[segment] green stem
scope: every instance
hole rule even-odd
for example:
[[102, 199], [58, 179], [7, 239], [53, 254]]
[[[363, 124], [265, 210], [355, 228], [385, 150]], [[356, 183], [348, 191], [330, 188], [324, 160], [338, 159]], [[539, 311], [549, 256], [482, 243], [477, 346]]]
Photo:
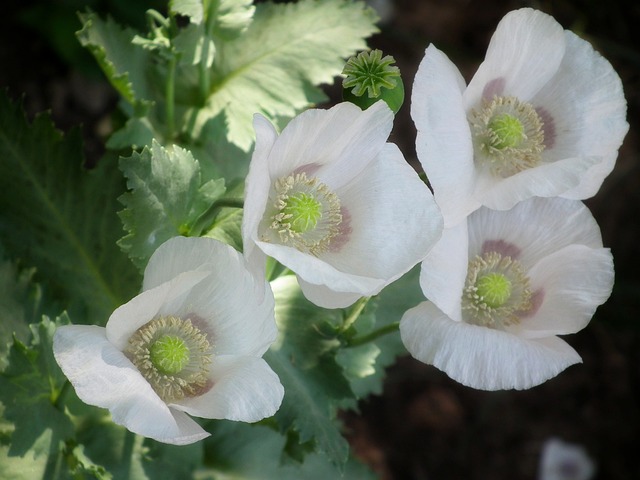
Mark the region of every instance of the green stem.
[[210, 11], [205, 13], [207, 17], [204, 34], [203, 49], [199, 66], [199, 82], [200, 94], [202, 105], [205, 105], [210, 93], [211, 87], [211, 71], [207, 63], [207, 59], [209, 56], [210, 44], [207, 40], [211, 37], [211, 33], [217, 16]]
[[291, 272], [288, 268], [283, 265], [273, 258], [268, 256], [266, 263], [265, 277], [269, 282], [274, 280], [279, 277], [290, 274]]
[[175, 76], [176, 72], [177, 58], [175, 54], [172, 54], [168, 67], [168, 74], [165, 95], [165, 110], [167, 134], [167, 139], [172, 141], [174, 134], [174, 125], [175, 121], [174, 119], [175, 115], [174, 111], [175, 105]]
[[51, 400], [55, 408], [59, 410], [63, 411], [63, 406], [67, 395], [70, 390], [71, 384], [69, 380], [65, 380], [64, 384], [57, 394]]
[[131, 473], [132, 463], [132, 457], [136, 440], [137, 435], [127, 429], [125, 433], [125, 436], [123, 444], [122, 453], [121, 459], [122, 471], [127, 472], [127, 479]]
[[360, 337], [353, 338], [346, 343], [345, 347], [350, 348], [360, 346], [371, 342], [382, 336], [398, 331], [400, 323], [398, 321], [393, 323], [389, 324]]
[[349, 329], [355, 322], [359, 317], [366, 305], [370, 299], [370, 297], [361, 297], [352, 308], [348, 315], [344, 320], [341, 329], [343, 332]]
[[211, 224], [222, 208], [235, 208], [242, 209], [245, 201], [241, 198], [231, 198], [222, 198], [217, 200], [202, 214], [197, 219], [190, 231], [194, 235], [200, 235], [204, 228]]

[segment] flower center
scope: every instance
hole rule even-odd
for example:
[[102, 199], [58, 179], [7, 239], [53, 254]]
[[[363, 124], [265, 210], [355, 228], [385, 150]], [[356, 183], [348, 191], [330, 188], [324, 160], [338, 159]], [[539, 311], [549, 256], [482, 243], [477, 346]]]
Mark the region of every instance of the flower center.
[[189, 319], [183, 320], [174, 316], [156, 318], [144, 325], [131, 336], [124, 352], [164, 402], [168, 403], [199, 394], [207, 385], [212, 348], [205, 333], [193, 325]]
[[322, 204], [311, 195], [304, 192], [300, 192], [285, 199], [286, 206], [282, 209], [282, 213], [287, 217], [291, 231], [298, 234], [302, 234], [316, 228], [318, 221], [322, 216]]
[[537, 166], [541, 161], [541, 154], [544, 149], [544, 136], [542, 119], [531, 104], [519, 101], [516, 97], [495, 97], [492, 101], [483, 101], [482, 107], [478, 110], [472, 109], [469, 115], [469, 120], [474, 137], [476, 159], [480, 165], [487, 167], [495, 176], [506, 178], [519, 172]]
[[505, 304], [510, 298], [512, 291], [512, 285], [510, 280], [504, 274], [498, 273], [490, 273], [479, 277], [475, 284], [477, 295], [484, 300], [484, 303], [491, 308], [498, 308]]
[[477, 256], [469, 262], [468, 271], [462, 298], [463, 319], [468, 323], [501, 329], [509, 325], [519, 323], [519, 315], [531, 309], [531, 292], [528, 278], [520, 262], [508, 256], [503, 256], [496, 252], [488, 252]]
[[174, 375], [182, 371], [189, 361], [190, 357], [190, 352], [185, 342], [177, 336], [165, 335], [156, 340], [151, 346], [150, 351], [150, 359], [152, 363], [161, 373]]
[[304, 172], [280, 178], [275, 183], [275, 197], [274, 208], [275, 212], [271, 217], [270, 230], [277, 232], [281, 242], [302, 251], [316, 255], [327, 250], [333, 238], [340, 234], [339, 226], [342, 221], [341, 208], [339, 198], [324, 184], [319, 182], [317, 178], [308, 178]]

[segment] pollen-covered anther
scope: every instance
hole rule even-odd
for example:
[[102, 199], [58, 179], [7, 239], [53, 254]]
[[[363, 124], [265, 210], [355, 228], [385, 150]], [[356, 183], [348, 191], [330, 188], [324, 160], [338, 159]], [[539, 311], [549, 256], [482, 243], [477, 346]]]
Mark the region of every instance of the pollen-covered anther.
[[479, 110], [474, 109], [470, 111], [469, 120], [474, 138], [476, 157], [480, 164], [486, 167], [495, 175], [505, 178], [527, 169], [537, 166], [541, 161], [541, 155], [545, 147], [543, 125], [542, 119], [531, 104], [521, 101], [514, 97], [494, 97], [492, 101], [484, 100]]
[[339, 226], [342, 221], [341, 208], [339, 199], [328, 187], [316, 178], [309, 178], [304, 172], [294, 174], [278, 179], [275, 183], [275, 200], [273, 205], [275, 212], [271, 218], [270, 228], [277, 233], [281, 242], [302, 251], [316, 255], [325, 251], [329, 248], [332, 239], [336, 237], [340, 232]]
[[469, 323], [500, 329], [513, 324], [520, 323], [518, 315], [528, 311], [531, 307], [531, 291], [528, 278], [520, 262], [508, 256], [503, 256], [496, 252], [489, 252], [470, 260], [462, 300], [463, 319]]
[[155, 319], [144, 325], [131, 336], [124, 352], [164, 402], [168, 403], [199, 394], [207, 383], [212, 350], [207, 334], [192, 324], [191, 320], [170, 316]]

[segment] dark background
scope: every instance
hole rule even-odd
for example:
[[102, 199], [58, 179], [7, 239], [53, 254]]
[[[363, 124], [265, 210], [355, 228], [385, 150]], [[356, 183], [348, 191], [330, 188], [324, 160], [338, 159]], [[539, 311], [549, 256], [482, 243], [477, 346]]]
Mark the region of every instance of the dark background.
[[[551, 437], [582, 445], [597, 465], [596, 480], [640, 479], [638, 452], [640, 433], [640, 282], [638, 259], [640, 232], [640, 167], [637, 135], [640, 110], [640, 1], [565, 0], [551, 1], [398, 0], [386, 2], [392, 12], [369, 44], [394, 56], [403, 74], [408, 97], [397, 118], [391, 140], [398, 144], [411, 164], [418, 166], [415, 151], [415, 129], [408, 114], [412, 79], [428, 44], [432, 42], [455, 62], [468, 82], [482, 60], [488, 41], [505, 12], [528, 5], [551, 14], [563, 25], [589, 40], [613, 65], [622, 78], [628, 105], [629, 132], [620, 151], [617, 165], [596, 196], [587, 202], [601, 227], [605, 246], [612, 248], [616, 267], [616, 283], [610, 300], [600, 308], [586, 330], [565, 338], [582, 356], [585, 364], [574, 366], [539, 387], [520, 392], [480, 392], [458, 385], [438, 370], [405, 357], [389, 370], [383, 394], [360, 402], [360, 414], [346, 413], [342, 416], [354, 454], [372, 467], [384, 480], [465, 479], [536, 479], [542, 444]], [[82, 124], [88, 160], [100, 158], [104, 136], [109, 130], [109, 117], [119, 98], [101, 77], [92, 58], [78, 45], [72, 33], [81, 27], [73, 12], [90, 7], [99, 12], [109, 12], [121, 22], [144, 28], [141, 11], [152, 6], [161, 9], [164, 2], [139, 2], [119, 0], [48, 0], [25, 2], [11, 0], [4, 2], [0, 33], [0, 86], [18, 99], [24, 93], [24, 104], [29, 115], [50, 109], [57, 126], [63, 130]], [[326, 88], [333, 101], [339, 101], [339, 88]]]

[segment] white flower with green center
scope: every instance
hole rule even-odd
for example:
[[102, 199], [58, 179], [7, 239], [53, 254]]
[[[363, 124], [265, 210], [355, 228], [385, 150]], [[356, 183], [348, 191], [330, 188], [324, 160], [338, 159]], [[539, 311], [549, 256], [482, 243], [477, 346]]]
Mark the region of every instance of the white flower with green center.
[[273, 415], [280, 406], [284, 392], [278, 377], [261, 357], [276, 339], [277, 331], [274, 316], [274, 298], [265, 280], [258, 280], [250, 273], [242, 256], [229, 246], [213, 239], [176, 237], [162, 244], [152, 256], [144, 273], [143, 292], [113, 312], [105, 327], [73, 325], [60, 327], [55, 334], [53, 347], [55, 358], [75, 389], [80, 399], [89, 404], [109, 409], [113, 420], [133, 432], [162, 442], [181, 445], [195, 442], [210, 435], [188, 416], [254, 422]]
[[610, 251], [603, 247], [599, 229], [588, 209], [579, 201], [556, 198], [550, 199], [536, 198], [521, 202], [511, 210], [499, 211], [482, 208], [472, 213], [465, 222], [444, 231], [442, 238], [422, 263], [420, 285], [428, 300], [407, 311], [401, 319], [400, 328], [402, 340], [411, 355], [422, 362], [435, 366], [462, 384], [483, 390], [526, 389], [541, 383], [581, 360], [578, 354], [557, 335], [576, 333], [587, 325], [596, 309], [609, 297], [614, 281], [613, 261]]
[[243, 225], [244, 255], [260, 275], [264, 275], [266, 256], [271, 256], [297, 274], [304, 295], [317, 305], [328, 308], [346, 307], [361, 297], [374, 295], [422, 260], [442, 234], [442, 218], [430, 192], [394, 144], [386, 143], [392, 127], [393, 115], [384, 102], [378, 102], [364, 111], [350, 103], [342, 103], [328, 110], [308, 110], [292, 120], [279, 136], [265, 117], [256, 114], [254, 121], [257, 139], [246, 183]]
[[410, 111], [418, 131], [416, 146], [419, 159], [434, 190], [435, 199], [442, 211], [446, 228], [455, 225], [481, 206], [499, 210], [509, 209], [518, 202], [535, 196], [583, 199], [593, 196], [614, 166], [619, 148], [628, 129], [625, 100], [620, 79], [609, 63], [586, 42], [570, 31], [566, 31], [550, 16], [535, 10], [525, 8], [507, 14], [499, 24], [490, 42], [485, 59], [467, 87], [459, 71], [446, 55], [432, 45], [428, 47], [415, 77]]

